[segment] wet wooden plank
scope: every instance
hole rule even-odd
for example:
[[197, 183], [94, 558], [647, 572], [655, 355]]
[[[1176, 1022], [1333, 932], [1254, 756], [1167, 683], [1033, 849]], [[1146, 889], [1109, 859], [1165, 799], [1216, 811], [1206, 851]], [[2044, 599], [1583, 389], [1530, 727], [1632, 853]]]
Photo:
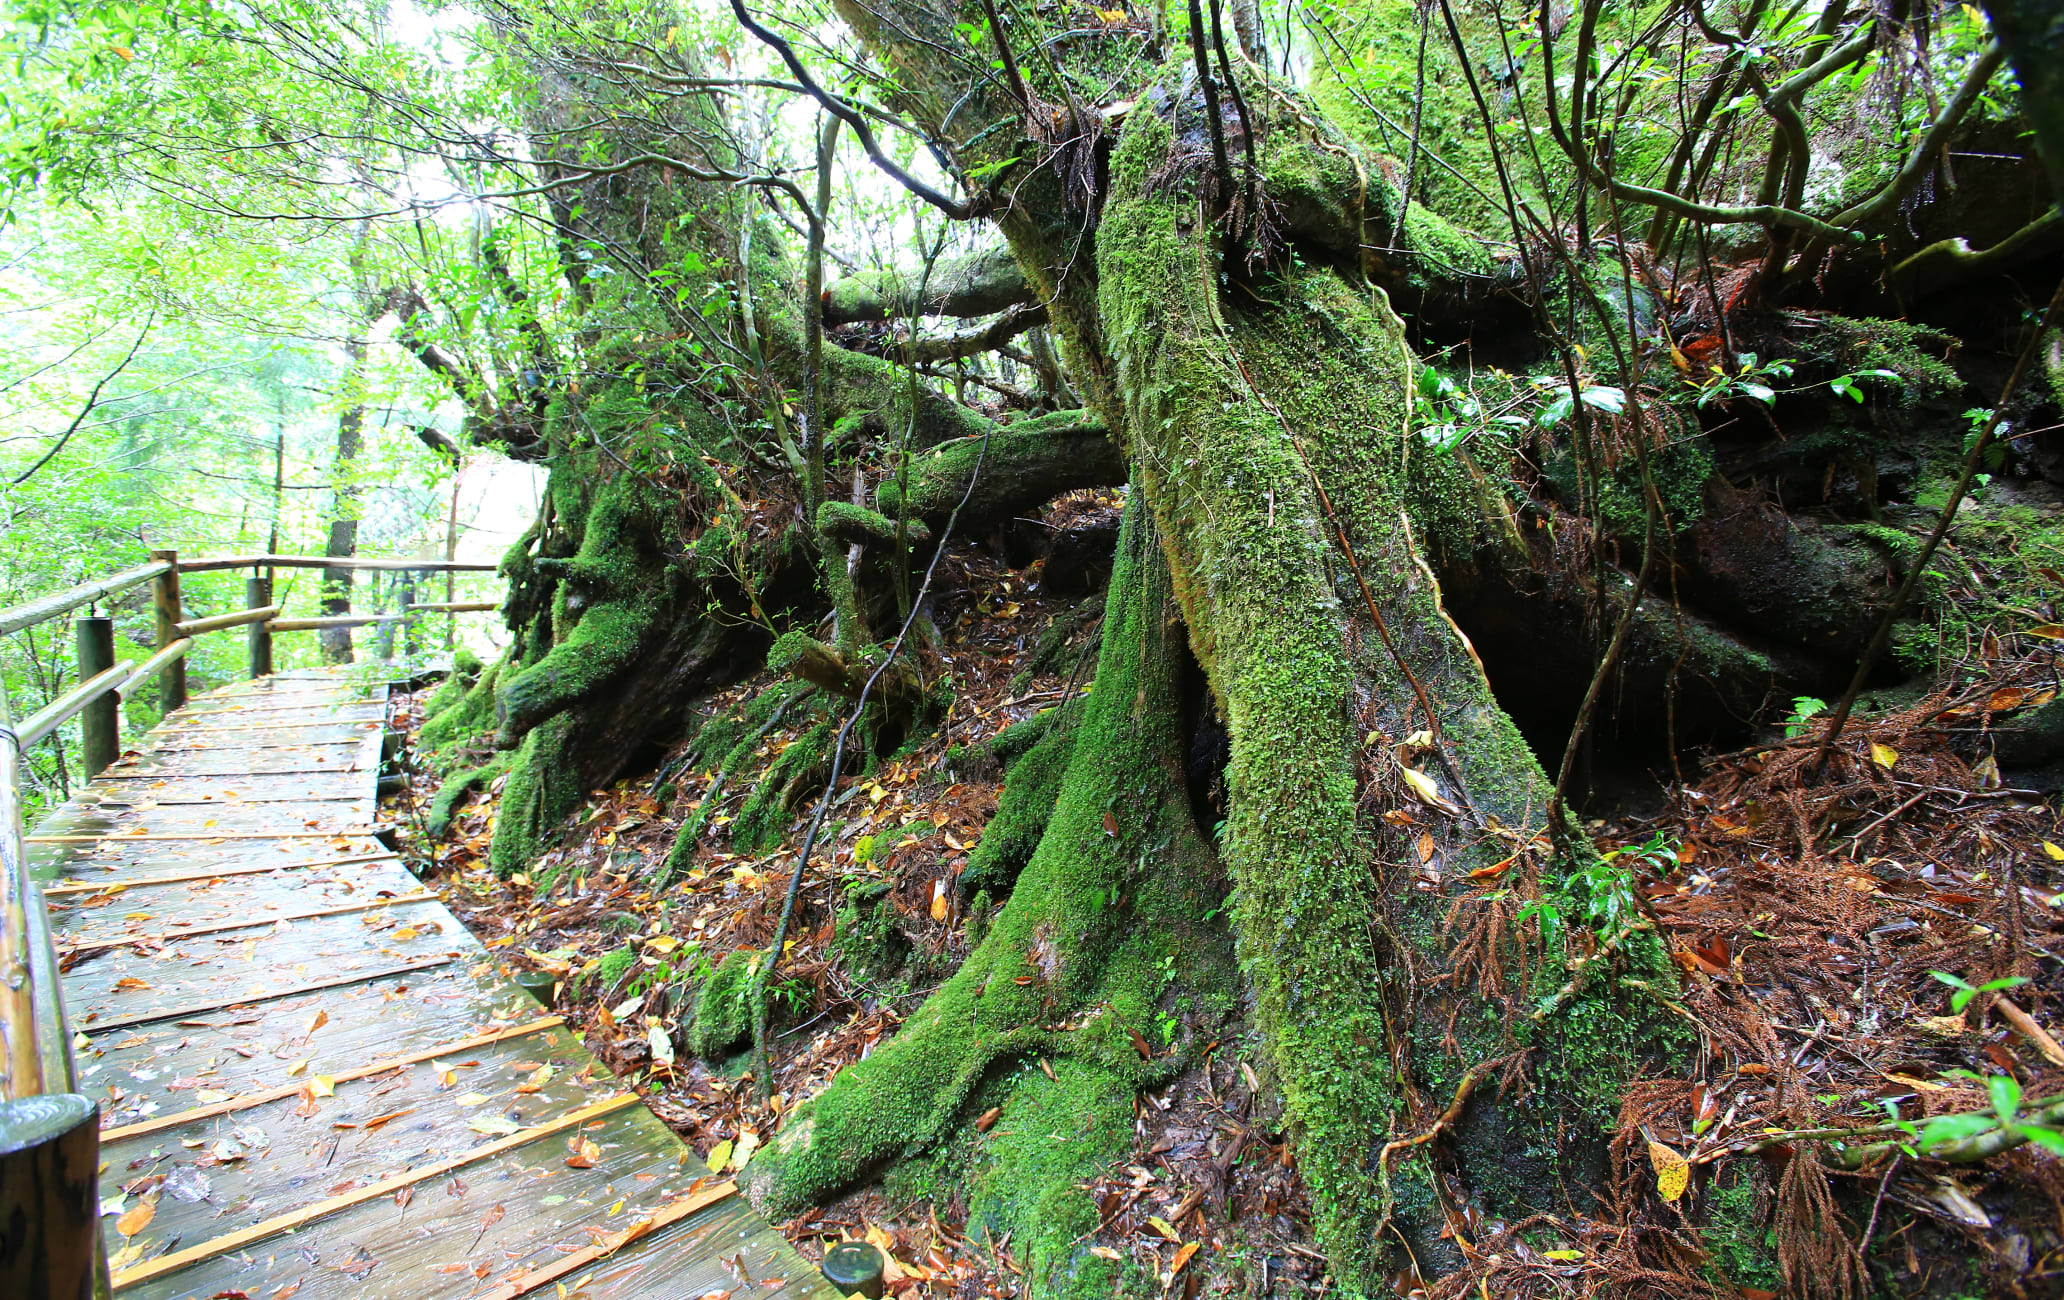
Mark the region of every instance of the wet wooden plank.
[[[574, 1037], [499, 971], [489, 953], [364, 830], [374, 815], [384, 700], [328, 672], [219, 691], [172, 716], [114, 773], [39, 827], [31, 858], [41, 878], [62, 880], [49, 905], [66, 961], [66, 998], [83, 1042], [80, 1085], [104, 1105], [105, 1197], [155, 1197], [150, 1225], [114, 1257], [122, 1297], [257, 1295], [453, 1297], [557, 1294], [551, 1266], [571, 1259], [580, 1269], [558, 1275], [595, 1300], [707, 1294], [830, 1299], [822, 1279], [641, 1105], [588, 1114], [623, 1089]], [[297, 1079], [342, 1079], [303, 1096]]]

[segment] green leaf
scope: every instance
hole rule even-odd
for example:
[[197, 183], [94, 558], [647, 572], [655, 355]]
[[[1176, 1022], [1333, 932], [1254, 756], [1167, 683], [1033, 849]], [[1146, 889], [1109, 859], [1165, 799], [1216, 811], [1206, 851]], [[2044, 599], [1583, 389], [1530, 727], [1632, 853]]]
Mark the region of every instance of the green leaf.
[[2018, 1112], [2022, 1091], [2017, 1081], [2006, 1075], [1994, 1075], [1987, 1079], [1988, 1088], [1995, 1112], [2003, 1124], [2012, 1122]]
[[1624, 390], [1616, 387], [1596, 386], [1585, 389], [1580, 398], [1587, 406], [1614, 414], [1620, 414], [1625, 411], [1626, 399]]
[[2045, 1126], [2022, 1124], [2013, 1126], [2014, 1133], [2041, 1147], [2052, 1155], [2064, 1156], [2064, 1134]]
[[1996, 1124], [1991, 1115], [1945, 1115], [1928, 1121], [1922, 1128], [1919, 1140], [1923, 1147], [1964, 1139], [1991, 1130]]

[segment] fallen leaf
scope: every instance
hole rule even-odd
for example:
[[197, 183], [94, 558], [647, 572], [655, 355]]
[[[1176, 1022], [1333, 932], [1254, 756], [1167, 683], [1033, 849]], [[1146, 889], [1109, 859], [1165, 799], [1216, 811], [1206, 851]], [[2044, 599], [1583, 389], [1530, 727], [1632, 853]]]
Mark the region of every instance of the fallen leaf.
[[978, 1132], [986, 1132], [993, 1127], [1000, 1115], [1000, 1107], [991, 1107], [980, 1115], [974, 1122]]
[[1871, 759], [1879, 767], [1888, 772], [1893, 770], [1900, 756], [1897, 750], [1879, 742], [1872, 742], [1870, 746]]
[[127, 1237], [133, 1237], [149, 1225], [155, 1215], [155, 1199], [149, 1199], [139, 1203], [122, 1214], [118, 1219], [116, 1225], [118, 1232]]
[[1690, 1171], [1689, 1164], [1685, 1157], [1663, 1143], [1651, 1141], [1648, 1148], [1652, 1165], [1656, 1174], [1658, 1192], [1664, 1200], [1674, 1202], [1682, 1196], [1688, 1186]]
[[335, 1095], [335, 1081], [333, 1077], [325, 1075], [316, 1075], [311, 1077], [306, 1086], [307, 1092], [314, 1097], [330, 1097]]
[[732, 1140], [726, 1139], [717, 1143], [708, 1153], [707, 1162], [712, 1171], [719, 1174], [726, 1172], [730, 1168], [733, 1146]]
[[1174, 1227], [1163, 1218], [1157, 1215], [1149, 1217], [1147, 1225], [1170, 1242], [1181, 1242], [1181, 1237]]
[[467, 1128], [488, 1136], [508, 1136], [520, 1131], [520, 1125], [502, 1115], [481, 1115], [468, 1121]]
[[1175, 1255], [1170, 1271], [1171, 1275], [1180, 1273], [1200, 1248], [1202, 1242], [1191, 1242], [1182, 1246]]
[[328, 1023], [329, 1018], [326, 1010], [319, 1010], [309, 1021], [304, 1030], [304, 1036], [311, 1035], [317, 1030]]

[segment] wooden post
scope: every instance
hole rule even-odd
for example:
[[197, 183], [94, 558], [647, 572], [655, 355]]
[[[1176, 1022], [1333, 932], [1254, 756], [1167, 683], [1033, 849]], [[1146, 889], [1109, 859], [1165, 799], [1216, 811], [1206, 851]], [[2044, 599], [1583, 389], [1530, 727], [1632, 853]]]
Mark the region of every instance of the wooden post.
[[78, 1093], [39, 1094], [0, 1104], [0, 1295], [21, 1300], [92, 1300], [97, 1275], [106, 1269], [99, 1234], [98, 1157], [98, 1104]]
[[[176, 550], [152, 550], [150, 559], [170, 562], [174, 567], [151, 581], [156, 629], [156, 647], [161, 650], [181, 638], [176, 626], [184, 619]], [[168, 664], [160, 674], [160, 703], [162, 712], [169, 714], [187, 702], [186, 664], [183, 658]]]
[[403, 656], [412, 663], [420, 653], [420, 626], [421, 616], [412, 611], [417, 602], [419, 571], [409, 570], [403, 576], [401, 582], [401, 596], [398, 610], [403, 616], [402, 627]]
[[[82, 741], [82, 760], [85, 776], [90, 779], [115, 762], [120, 752], [120, 696], [111, 691], [87, 705], [81, 715]], [[115, 662], [112, 618], [103, 616], [79, 617], [75, 622], [77, 680], [83, 683], [113, 667]]]
[[[273, 671], [272, 634], [267, 622], [249, 624], [248, 637], [248, 678], [255, 680], [270, 675]], [[245, 581], [245, 606], [249, 609], [263, 608], [272, 605], [272, 582], [270, 576], [253, 576]]]
[[17, 776], [19, 753], [10, 718], [0, 706], [0, 717], [11, 729], [0, 740], [0, 1039], [4, 1039], [0, 1065], [6, 1071], [0, 1097], [19, 1098], [43, 1093], [45, 1085], [31, 966], [28, 908], [42, 906], [30, 882], [22, 837]]

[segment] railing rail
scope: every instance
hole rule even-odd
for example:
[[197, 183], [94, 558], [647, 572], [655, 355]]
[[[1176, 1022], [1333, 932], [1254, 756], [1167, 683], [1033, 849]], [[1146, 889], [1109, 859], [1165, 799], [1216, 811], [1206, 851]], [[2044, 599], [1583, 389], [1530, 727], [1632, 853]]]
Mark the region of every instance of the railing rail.
[[0, 635], [12, 634], [91, 603], [104, 600], [155, 579], [171, 571], [172, 562], [154, 561], [131, 569], [51, 595], [0, 610]]
[[[48, 943], [48, 925], [39, 889], [29, 872], [23, 835], [19, 779], [24, 750], [74, 718], [86, 714], [84, 754], [89, 778], [111, 763], [119, 752], [119, 702], [152, 681], [161, 681], [161, 702], [168, 713], [186, 700], [185, 659], [203, 635], [245, 626], [250, 640], [249, 675], [254, 679], [272, 672], [272, 633], [410, 623], [421, 614], [483, 612], [499, 607], [494, 601], [404, 601], [400, 613], [284, 618], [263, 570], [294, 568], [430, 573], [492, 572], [495, 564], [443, 560], [346, 558], [263, 554], [182, 559], [174, 551], [153, 551], [151, 562], [0, 610], [0, 636], [16, 633], [150, 584], [158, 645], [150, 658], [113, 663], [111, 632], [105, 619], [82, 618], [78, 667], [83, 679], [20, 723], [9, 727], [5, 698], [0, 696], [0, 1102], [71, 1088], [70, 1049], [57, 992], [55, 955], [37, 950]], [[245, 584], [246, 609], [201, 618], [186, 618], [180, 589], [180, 575], [246, 568], [261, 571]]]

